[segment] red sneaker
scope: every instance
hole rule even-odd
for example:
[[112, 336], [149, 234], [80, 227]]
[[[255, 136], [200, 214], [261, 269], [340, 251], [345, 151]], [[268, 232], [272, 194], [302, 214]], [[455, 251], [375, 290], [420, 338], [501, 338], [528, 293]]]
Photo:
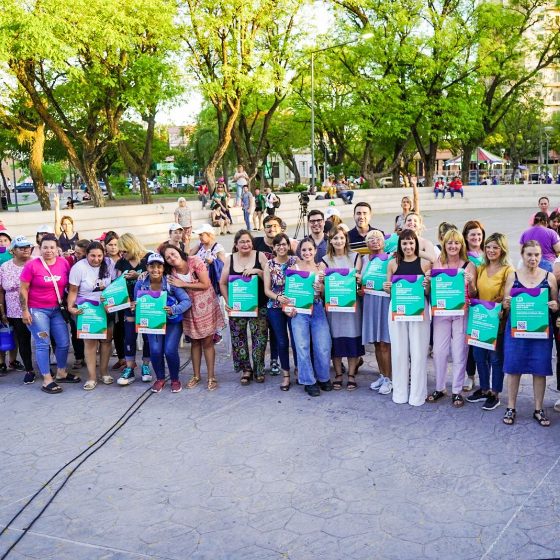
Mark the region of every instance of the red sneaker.
[[151, 388], [152, 392], [157, 393], [161, 392], [165, 385], [165, 380], [163, 379], [157, 379]]
[[171, 392], [173, 393], [177, 393], [181, 391], [182, 390], [182, 386], [180, 381], [176, 380], [171, 382]]

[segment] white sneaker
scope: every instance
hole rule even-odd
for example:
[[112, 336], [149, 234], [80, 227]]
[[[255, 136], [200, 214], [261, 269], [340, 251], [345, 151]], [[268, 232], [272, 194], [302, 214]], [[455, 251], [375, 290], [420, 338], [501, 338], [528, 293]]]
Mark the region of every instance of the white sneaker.
[[143, 383], [151, 382], [153, 378], [148, 364], [144, 363], [143, 363], [141, 367], [141, 378]]
[[558, 400], [557, 400], [553, 407], [555, 412], [560, 412], [560, 399]]
[[375, 391], [379, 391], [385, 379], [388, 379], [382, 374], [380, 374], [379, 378], [374, 382], [370, 384], [370, 389]]
[[391, 379], [390, 379], [386, 377], [383, 383], [379, 389], [379, 394], [386, 395], [390, 394], [391, 393], [393, 388]]

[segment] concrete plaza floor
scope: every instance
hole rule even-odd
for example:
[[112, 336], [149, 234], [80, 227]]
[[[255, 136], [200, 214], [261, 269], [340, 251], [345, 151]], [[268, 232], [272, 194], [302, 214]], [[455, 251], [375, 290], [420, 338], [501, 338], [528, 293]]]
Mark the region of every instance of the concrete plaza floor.
[[[278, 559], [539, 559], [560, 557], [560, 416], [551, 410], [559, 395], [548, 388], [544, 402], [553, 424], [543, 429], [531, 417], [533, 407], [530, 379], [525, 379], [518, 399], [518, 421], [510, 428], [501, 422], [505, 404], [492, 412], [481, 411], [481, 404], [466, 404], [461, 410], [452, 409], [449, 398], [417, 408], [393, 404], [390, 396], [377, 395], [367, 387], [378, 376], [375, 358], [370, 352], [358, 378], [359, 390], [324, 393], [312, 400], [296, 385], [286, 394], [279, 390], [280, 378], [267, 376], [265, 384], [241, 387], [223, 345], [218, 347], [218, 391], [208, 393], [203, 382], [193, 390], [171, 395], [168, 385], [161, 394], [141, 397], [138, 410], [114, 437], [82, 464], [7, 558], [16, 559]], [[25, 387], [19, 372], [0, 379], [0, 409], [4, 422], [0, 447], [0, 524], [1, 528], [52, 475], [111, 427], [148, 387], [139, 381], [128, 387], [100, 386], [93, 392], [82, 391], [81, 385], [65, 385], [63, 395], [51, 396], [40, 392], [38, 383]], [[466, 216], [452, 210], [427, 216], [429, 239], [435, 224], [444, 219], [460, 225], [469, 217], [481, 217], [489, 233], [500, 229], [511, 235], [512, 245], [527, 222], [530, 211], [488, 210]], [[51, 483], [0, 538], [0, 558], [64, 482], [74, 462]], [[387, 227], [391, 217], [382, 216], [374, 223]], [[429, 390], [435, 386], [430, 360]], [[180, 378], [186, 382], [191, 371], [188, 366]]]

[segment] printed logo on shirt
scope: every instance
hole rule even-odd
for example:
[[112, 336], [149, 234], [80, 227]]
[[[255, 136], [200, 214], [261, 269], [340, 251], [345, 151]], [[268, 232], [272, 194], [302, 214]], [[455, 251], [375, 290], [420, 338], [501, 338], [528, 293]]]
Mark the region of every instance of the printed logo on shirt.
[[44, 276], [44, 281], [45, 283], [49, 283], [52, 282], [52, 278], [54, 278], [55, 281], [58, 282], [61, 280], [61, 276], [57, 275], [53, 275], [53, 277], [49, 276]]

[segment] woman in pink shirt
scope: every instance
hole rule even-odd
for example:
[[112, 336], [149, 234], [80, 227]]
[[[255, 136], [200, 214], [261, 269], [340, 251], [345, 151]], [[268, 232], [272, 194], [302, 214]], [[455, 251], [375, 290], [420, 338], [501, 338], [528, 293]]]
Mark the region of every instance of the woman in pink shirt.
[[[82, 379], [66, 372], [66, 366], [69, 344], [68, 326], [61, 313], [59, 301], [67, 287], [70, 266], [66, 259], [58, 256], [58, 241], [54, 235], [48, 234], [41, 239], [39, 258], [28, 261], [25, 265], [21, 274], [20, 297], [23, 323], [28, 327], [35, 341], [36, 347], [36, 358], [39, 370], [43, 378], [42, 391], [51, 394], [59, 393], [63, 390], [58, 383], [79, 383]], [[49, 364], [49, 350], [51, 335], [56, 343], [55, 353], [57, 364], [57, 374], [54, 380], [51, 374]]]

